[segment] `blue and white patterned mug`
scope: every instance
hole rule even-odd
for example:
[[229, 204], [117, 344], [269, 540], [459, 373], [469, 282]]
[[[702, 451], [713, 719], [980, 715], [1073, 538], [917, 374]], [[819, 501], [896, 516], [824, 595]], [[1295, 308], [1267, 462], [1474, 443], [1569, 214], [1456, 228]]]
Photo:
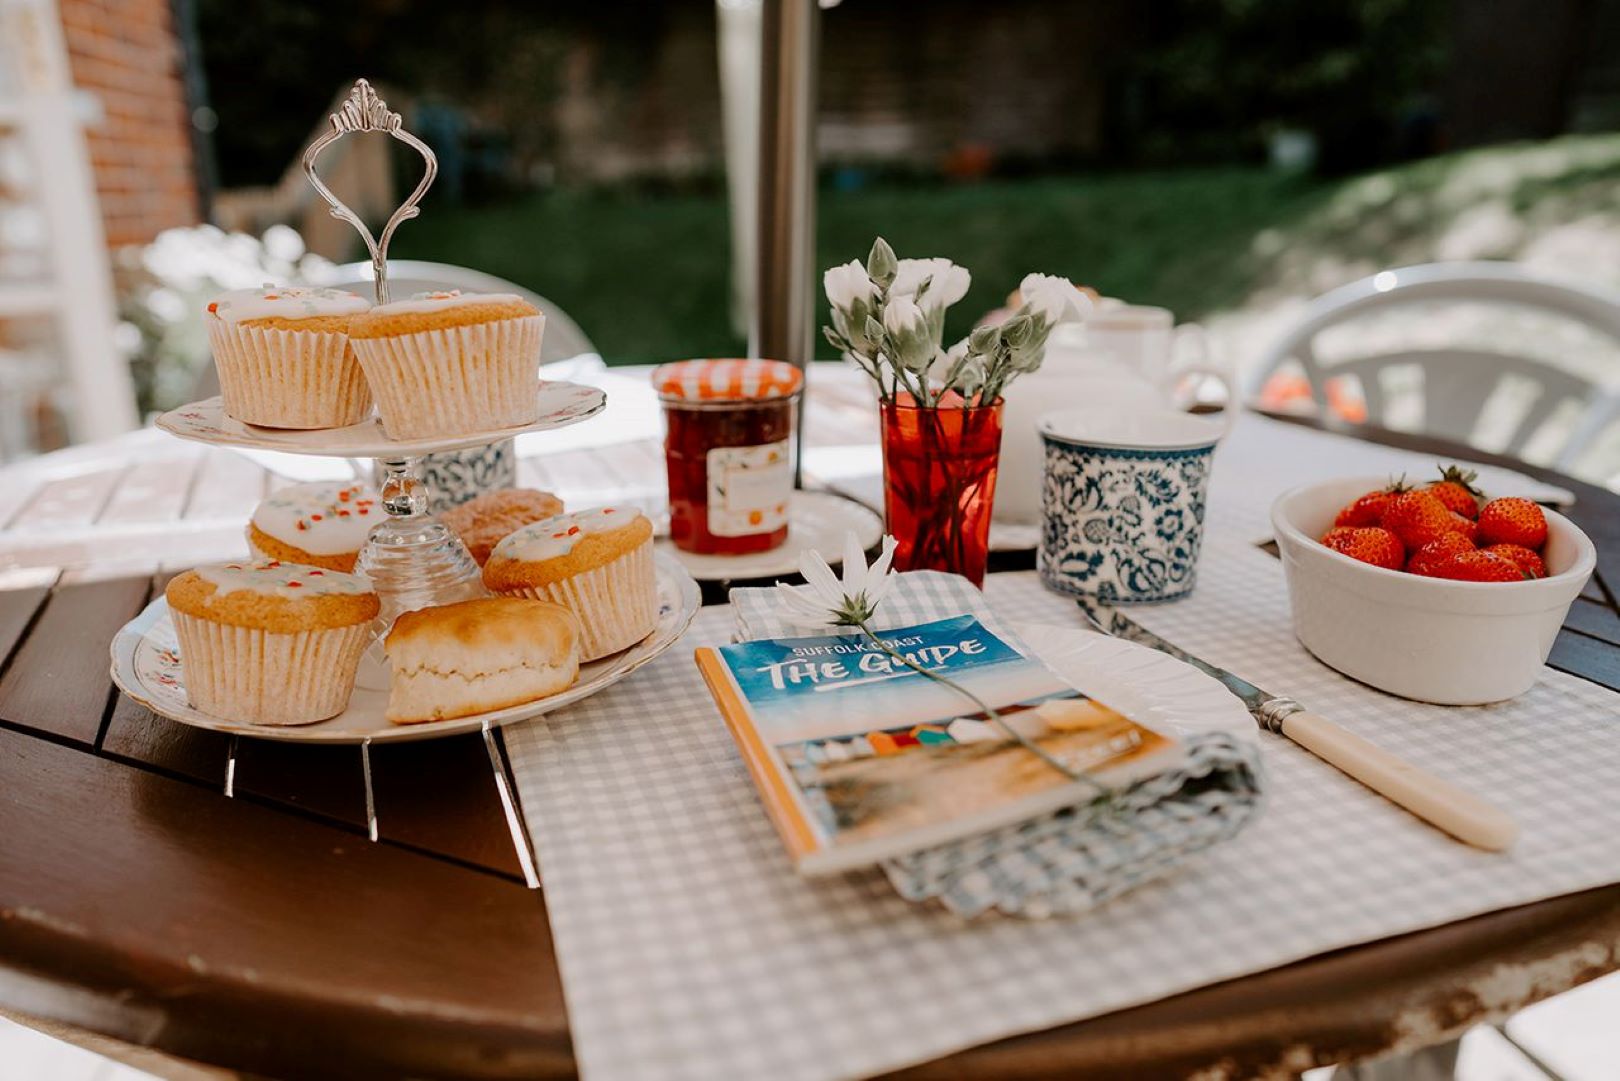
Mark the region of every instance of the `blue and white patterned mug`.
[[1047, 413], [1038, 421], [1045, 452], [1042, 534], [1036, 562], [1043, 584], [1058, 592], [1095, 597], [1105, 603], [1139, 603], [1172, 599], [1190, 593], [1195, 582], [1211, 463], [1215, 447], [1231, 426], [1237, 411], [1228, 409], [1219, 420], [1163, 409], [1087, 409]]

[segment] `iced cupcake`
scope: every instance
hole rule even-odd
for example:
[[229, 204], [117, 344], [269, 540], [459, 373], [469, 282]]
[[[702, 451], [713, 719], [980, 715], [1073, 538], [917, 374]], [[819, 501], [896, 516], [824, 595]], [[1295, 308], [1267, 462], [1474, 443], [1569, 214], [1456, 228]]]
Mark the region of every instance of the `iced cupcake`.
[[631, 508], [606, 507], [544, 519], [520, 529], [499, 541], [484, 568], [484, 585], [495, 593], [550, 601], [572, 610], [582, 624], [581, 661], [589, 661], [623, 650], [654, 631], [658, 618], [657, 588], [653, 557], [653, 528], [648, 518]]
[[219, 378], [225, 413], [240, 421], [261, 426], [295, 429], [339, 427], [360, 422], [371, 409], [372, 395], [347, 337], [351, 319], [368, 308], [370, 303], [356, 294], [340, 290], [266, 286], [259, 289], [241, 290], [220, 295], [207, 306], [206, 326]]
[[535, 306], [513, 294], [477, 294], [452, 291], [418, 294], [410, 299], [378, 306], [354, 320], [348, 332], [377, 402], [382, 425], [390, 437], [398, 439], [429, 438], [524, 425], [538, 419], [538, 371], [544, 319]]
[[311, 566], [270, 561], [208, 565], [183, 573], [170, 582], [165, 592], [178, 638], [188, 698], [195, 708], [217, 717], [266, 725], [300, 725], [322, 720], [343, 712], [352, 691], [359, 660], [371, 636], [370, 625], [379, 612], [379, 599], [362, 578]]
[[486, 563], [498, 542], [525, 525], [561, 514], [565, 508], [563, 502], [551, 493], [530, 489], [512, 488], [485, 493], [440, 514], [440, 521], [457, 534], [481, 567]]
[[372, 527], [386, 518], [377, 493], [364, 485], [327, 482], [296, 484], [276, 491], [257, 505], [247, 528], [248, 541], [255, 556], [268, 560], [304, 564], [328, 570], [353, 572], [360, 551]]

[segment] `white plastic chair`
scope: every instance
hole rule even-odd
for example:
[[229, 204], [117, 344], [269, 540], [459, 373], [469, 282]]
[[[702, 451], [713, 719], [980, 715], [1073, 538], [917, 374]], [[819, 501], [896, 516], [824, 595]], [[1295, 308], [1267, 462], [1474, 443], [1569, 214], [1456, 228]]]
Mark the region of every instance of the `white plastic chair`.
[[1431, 302], [1480, 302], [1533, 310], [1570, 319], [1588, 327], [1613, 344], [1620, 359], [1620, 295], [1546, 278], [1508, 262], [1456, 262], [1427, 264], [1380, 272], [1322, 295], [1309, 306], [1302, 319], [1264, 354], [1246, 389], [1249, 400], [1256, 400], [1269, 378], [1290, 359], [1299, 362], [1318, 407], [1331, 423], [1338, 418], [1328, 406], [1327, 381], [1348, 374], [1360, 383], [1369, 423], [1386, 424], [1389, 400], [1382, 377], [1393, 369], [1415, 368], [1421, 371], [1422, 432], [1473, 444], [1487, 402], [1506, 379], [1520, 377], [1540, 388], [1499, 451], [1517, 457], [1563, 403], [1574, 402], [1579, 408], [1578, 418], [1562, 439], [1551, 464], [1566, 469], [1620, 416], [1620, 395], [1535, 358], [1484, 348], [1411, 349], [1322, 364], [1315, 353], [1316, 338], [1328, 328], [1398, 307]]
[[[414, 260], [390, 260], [388, 281], [390, 298], [398, 301], [419, 292], [459, 289], [466, 292], [518, 294], [540, 309], [546, 320], [542, 342], [541, 365], [598, 351], [578, 324], [553, 302], [517, 284], [484, 272], [451, 264]], [[356, 262], [334, 267], [317, 283], [323, 286], [349, 289], [369, 298], [372, 288], [372, 271], [370, 262]]]

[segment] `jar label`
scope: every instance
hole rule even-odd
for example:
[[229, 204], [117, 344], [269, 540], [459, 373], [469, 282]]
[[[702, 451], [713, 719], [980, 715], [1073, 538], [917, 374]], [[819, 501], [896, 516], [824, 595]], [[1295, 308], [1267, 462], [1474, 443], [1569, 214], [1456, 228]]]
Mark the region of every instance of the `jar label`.
[[785, 525], [792, 488], [792, 475], [788, 440], [764, 445], [716, 447], [707, 452], [706, 467], [708, 498], [708, 532], [714, 536], [733, 537], [773, 532]]

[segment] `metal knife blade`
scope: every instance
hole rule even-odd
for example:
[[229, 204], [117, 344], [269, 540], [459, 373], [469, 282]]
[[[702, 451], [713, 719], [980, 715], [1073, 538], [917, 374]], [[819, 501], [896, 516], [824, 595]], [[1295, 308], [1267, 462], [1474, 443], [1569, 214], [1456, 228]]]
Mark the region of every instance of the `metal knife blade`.
[[1216, 679], [1242, 701], [1250, 712], [1263, 727], [1279, 732], [1282, 718], [1303, 708], [1285, 696], [1271, 694], [1231, 672], [1206, 662], [1154, 633], [1114, 608], [1101, 605], [1087, 598], [1078, 598], [1077, 603], [1084, 616], [1103, 633], [1148, 646], [1188, 663]]

